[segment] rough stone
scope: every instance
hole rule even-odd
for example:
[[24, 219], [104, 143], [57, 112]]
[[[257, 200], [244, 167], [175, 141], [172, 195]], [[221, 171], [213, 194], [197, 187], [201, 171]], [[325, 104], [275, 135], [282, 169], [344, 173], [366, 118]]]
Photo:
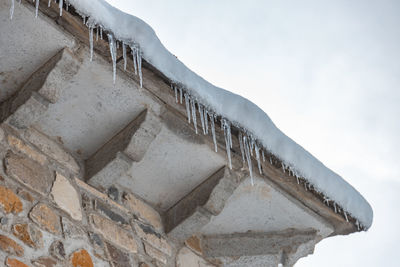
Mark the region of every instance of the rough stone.
[[23, 256], [24, 252], [24, 251], [23, 247], [18, 244], [13, 240], [6, 236], [2, 235], [0, 235], [0, 250], [12, 255]]
[[183, 247], [179, 252], [177, 256], [176, 265], [176, 267], [199, 266], [197, 267], [212, 267], [215, 265], [210, 264], [186, 247]]
[[62, 234], [61, 233], [61, 227], [60, 220], [59, 216], [52, 211], [52, 209], [45, 204], [41, 203], [39, 203], [33, 208], [29, 214], [30, 218], [36, 223], [43, 229], [49, 232], [58, 235]]
[[39, 248], [43, 247], [43, 237], [41, 231], [31, 224], [25, 224], [15, 224], [13, 227], [13, 232], [14, 236], [15, 236], [29, 246], [35, 248]]
[[64, 245], [61, 241], [57, 240], [52, 243], [49, 249], [51, 255], [57, 259], [62, 260], [63, 260], [67, 257], [66, 256]]
[[81, 250], [76, 251], [70, 255], [70, 262], [71, 263], [73, 267], [92, 267], [94, 266], [90, 255], [85, 249], [81, 249]]
[[7, 266], [10, 267], [29, 267], [29, 266], [22, 262], [16, 259], [11, 258], [7, 258], [6, 263]]
[[22, 183], [26, 185], [32, 189], [42, 194], [47, 194], [48, 191], [53, 181], [53, 173], [47, 168], [41, 165], [35, 161], [27, 157], [15, 154], [10, 151], [6, 154], [5, 161], [5, 165], [7, 174], [13, 177]]
[[42, 165], [44, 165], [45, 164], [47, 160], [45, 156], [42, 154], [34, 150], [33, 148], [26, 144], [21, 140], [14, 136], [10, 135], [7, 137], [9, 145], [13, 147], [20, 152], [24, 153], [32, 159], [38, 162]]
[[115, 224], [115, 222], [101, 216], [92, 213], [91, 217], [91, 221], [92, 225], [96, 232], [102, 234], [104, 238], [121, 247], [133, 253], [137, 253], [138, 246], [135, 240], [132, 235]]
[[19, 198], [11, 189], [1, 186], [0, 187], [0, 205], [3, 209], [6, 214], [11, 213], [11, 212], [16, 214], [22, 211], [23, 205]]
[[53, 185], [51, 193], [52, 197], [58, 206], [69, 214], [74, 220], [81, 221], [82, 219], [82, 212], [78, 193], [68, 180], [67, 178], [60, 174], [56, 172], [56, 179]]
[[24, 190], [18, 190], [18, 192], [17, 192], [19, 196], [21, 196], [23, 199], [32, 203], [34, 201], [34, 197], [28, 192]]
[[185, 241], [185, 244], [195, 252], [199, 254], [202, 254], [203, 252], [201, 247], [201, 243], [200, 239], [196, 236], [193, 236], [191, 237]]
[[151, 267], [151, 266], [144, 262], [143, 262], [139, 264], [139, 267]]
[[56, 267], [57, 265], [57, 261], [54, 259], [50, 257], [42, 257], [32, 261], [32, 264], [37, 267]]
[[167, 259], [166, 255], [161, 252], [160, 251], [145, 243], [144, 242], [145, 251], [149, 256], [164, 264], [167, 264], [168, 259]]
[[0, 130], [0, 142], [2, 142], [3, 141], [5, 136], [4, 131], [1, 127]]
[[69, 238], [80, 237], [85, 235], [85, 233], [80, 227], [73, 223], [71, 221], [64, 217], [62, 217], [62, 226], [63, 234], [64, 238]]
[[111, 262], [111, 265], [114, 267], [120, 267], [131, 266], [131, 261], [128, 253], [123, 252], [114, 246], [107, 242], [106, 244], [107, 250], [109, 254]]
[[96, 201], [96, 208], [98, 211], [112, 220], [116, 222], [124, 225], [128, 225], [129, 224], [127, 220], [121, 215], [111, 210], [112, 209], [108, 206], [99, 201]]
[[26, 132], [25, 137], [26, 139], [37, 147], [45, 154], [54, 159], [58, 162], [66, 167], [75, 173], [79, 173], [80, 168], [74, 158], [62, 148], [57, 143], [35, 129], [31, 128]]
[[119, 201], [119, 192], [117, 188], [113, 186], [112, 186], [108, 188], [107, 192], [108, 198], [109, 196], [112, 200], [116, 201]]
[[105, 251], [105, 247], [104, 243], [102, 239], [99, 235], [95, 233], [89, 232], [88, 237], [89, 235], [89, 241], [91, 242], [92, 246], [94, 249], [94, 255], [99, 258], [101, 259], [108, 260], [108, 258]]
[[162, 224], [161, 218], [158, 212], [155, 210], [149, 205], [137, 197], [132, 194], [126, 193], [125, 193], [123, 197], [123, 202], [126, 207], [141, 219], [144, 219], [144, 221], [151, 224], [155, 228], [158, 230], [162, 230], [163, 227]]
[[159, 233], [155, 232], [151, 227], [140, 223], [136, 223], [134, 226], [135, 229], [137, 234], [144, 240], [156, 248], [169, 256], [173, 255], [172, 254], [172, 248], [171, 246], [166, 239], [162, 237]]

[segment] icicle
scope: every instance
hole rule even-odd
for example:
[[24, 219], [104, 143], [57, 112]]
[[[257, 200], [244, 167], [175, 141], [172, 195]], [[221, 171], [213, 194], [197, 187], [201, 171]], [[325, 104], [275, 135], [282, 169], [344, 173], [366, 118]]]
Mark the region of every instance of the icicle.
[[84, 26], [86, 23], [86, 16], [82, 16]]
[[193, 99], [192, 98], [190, 102], [191, 106], [191, 109], [193, 122], [196, 134], [198, 134], [197, 121], [196, 113], [195, 100]]
[[90, 50], [90, 61], [94, 60], [93, 59], [93, 26], [89, 26], [89, 34]]
[[62, 16], [63, 4], [63, 0], [59, 0], [59, 4], [60, 14], [59, 12], [60, 16]]
[[66, 0], [66, 11], [70, 10], [69, 9], [69, 0]]
[[261, 163], [260, 159], [260, 155], [258, 147], [256, 143], [255, 144], [255, 153], [258, 166], [259, 172], [261, 174], [262, 174]]
[[347, 214], [344, 210], [343, 213], [347, 222], [349, 222], [347, 215]]
[[208, 112], [206, 108], [204, 108], [204, 113], [205, 127], [205, 133], [208, 134]]
[[330, 199], [324, 196], [324, 201], [323, 201], [329, 208], [329, 203]]
[[360, 224], [358, 220], [356, 220], [356, 225], [359, 232], [360, 230]]
[[231, 129], [229, 123], [226, 119], [221, 119], [221, 121], [223, 128], [225, 140], [226, 148], [226, 150], [228, 158], [229, 168], [232, 169], [231, 154]]
[[299, 181], [298, 175], [296, 174], [297, 185], [298, 184], [300, 184]]
[[304, 186], [306, 191], [308, 191], [307, 188], [307, 183], [305, 181]]
[[10, 15], [10, 20], [12, 20], [14, 12], [15, 5], [15, 1], [13, 0], [11, 0]]
[[100, 27], [100, 37], [102, 41], [103, 39], [103, 30], [101, 26]]
[[115, 85], [116, 77], [116, 46], [115, 41], [112, 34], [108, 34], [109, 44], [112, 61], [113, 67], [113, 82]]
[[245, 163], [245, 155], [243, 143], [243, 135], [241, 131], [239, 131], [239, 142], [241, 154], [243, 163]]
[[142, 76], [142, 58], [139, 46], [136, 51], [137, 53], [137, 65], [139, 74], [140, 82], [140, 87], [142, 88], [143, 79]]
[[285, 173], [285, 166], [283, 162], [281, 162], [283, 173]]
[[183, 91], [181, 87], [179, 87], [180, 103], [181, 105], [182, 103], [182, 101]]
[[215, 116], [214, 114], [210, 114], [211, 129], [212, 133], [213, 140], [215, 149], [215, 152], [217, 152], [217, 144], [216, 140], [215, 125]]
[[191, 120], [190, 113], [190, 97], [186, 92], [184, 96], [185, 98], [186, 110], [188, 118], [188, 119], [189, 125]]
[[198, 109], [200, 116], [201, 123], [204, 136], [206, 134], [205, 130], [205, 126], [204, 115], [203, 107], [202, 105], [198, 103]]
[[172, 86], [174, 90], [175, 94], [175, 98], [177, 104], [178, 102], [178, 96], [177, 87], [176, 86]]
[[272, 158], [270, 156], [269, 161], [270, 159], [270, 164], [273, 165]]
[[263, 162], [265, 162], [265, 158], [264, 149], [262, 149], [262, 158]]
[[137, 59], [136, 46], [131, 46], [132, 55], [133, 65], [134, 65], [135, 75], [137, 75]]
[[251, 134], [249, 138], [250, 152], [251, 156], [253, 156], [253, 152], [255, 141], [252, 135]]
[[247, 140], [247, 136], [243, 136], [243, 143], [246, 157], [249, 170], [251, 179], [251, 183], [254, 187], [254, 183], [252, 169], [252, 164], [251, 160], [250, 151], [249, 152], [250, 147]]
[[39, 2], [39, 0], [36, 0], [36, 1], [35, 5], [36, 3], [35, 8], [35, 18], [39, 17], [38, 16]]
[[333, 204], [335, 213], [337, 213], [337, 209], [335, 201]]
[[116, 40], [116, 48], [119, 49], [119, 42], [120, 41]]
[[48, 3], [48, 7], [52, 6], [51, 5], [51, 0], [49, 0]]
[[98, 41], [99, 37], [99, 26], [97, 26], [96, 29], [96, 41]]
[[122, 44], [123, 53], [124, 65], [124, 69], [126, 72], [127, 62], [127, 58], [126, 45], [123, 41]]

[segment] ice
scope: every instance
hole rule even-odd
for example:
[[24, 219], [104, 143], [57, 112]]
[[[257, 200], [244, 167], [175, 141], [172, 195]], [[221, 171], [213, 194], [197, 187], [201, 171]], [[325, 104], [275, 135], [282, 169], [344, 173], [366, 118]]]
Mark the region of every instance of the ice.
[[140, 84], [141, 89], [143, 84], [142, 69], [142, 58], [141, 51], [138, 46], [136, 50], [137, 67], [139, 75], [140, 83]]
[[35, 18], [39, 17], [38, 16], [39, 2], [39, 0], [36, 0], [35, 5]]
[[185, 98], [186, 110], [188, 118], [188, 119], [189, 125], [191, 120], [190, 113], [190, 97], [186, 92], [184, 96]]
[[15, 5], [15, 1], [13, 0], [11, 0], [10, 15], [10, 19], [12, 20], [14, 12]]
[[204, 136], [206, 134], [205, 129], [204, 113], [203, 106], [200, 104], [198, 104], [198, 109], [200, 116], [201, 123]]
[[48, 3], [48, 7], [52, 6], [51, 5], [51, 0], [49, 0]]
[[191, 109], [192, 117], [192, 118], [196, 134], [198, 134], [197, 122], [196, 109], [195, 105], [195, 101], [192, 97], [190, 100]]
[[97, 26], [96, 29], [96, 41], [98, 41], [99, 37], [99, 26]]
[[264, 149], [262, 149], [262, 158], [263, 162], [265, 162], [265, 158]]
[[347, 214], [344, 210], [343, 213], [347, 222], [349, 222]]
[[175, 98], [177, 104], [178, 102], [178, 94], [177, 87], [176, 86], [172, 86], [174, 90], [175, 94]]
[[59, 15], [62, 16], [63, 6], [63, 0], [59, 0]]
[[205, 133], [208, 134], [208, 112], [206, 108], [204, 108], [204, 113], [205, 127]]
[[70, 6], [69, 1], [70, 0], [66, 0], [66, 11], [70, 10], [69, 9], [69, 4]]
[[125, 42], [122, 42], [123, 55], [124, 63], [124, 69], [126, 72], [127, 62], [127, 55], [126, 46]]
[[221, 121], [222, 127], [224, 132], [224, 136], [225, 140], [227, 157], [228, 157], [229, 168], [232, 169], [231, 152], [231, 146], [232, 148], [231, 139], [231, 127], [229, 123], [226, 119], [222, 118]]
[[137, 75], [137, 59], [136, 46], [131, 46], [132, 56], [133, 63], [134, 67], [135, 75]]
[[182, 100], [183, 92], [183, 91], [181, 87], [179, 87], [180, 103], [181, 105], [182, 103], [183, 98]]
[[261, 175], [262, 173], [261, 165], [260, 154], [259, 149], [257, 143], [255, 143], [255, 153], [258, 166], [259, 172]]
[[245, 152], [245, 154], [247, 162], [250, 175], [251, 179], [251, 183], [254, 187], [254, 181], [252, 169], [252, 164], [250, 152], [250, 146], [248, 142], [247, 136], [243, 136], [243, 144]]
[[243, 163], [245, 163], [245, 155], [243, 143], [243, 135], [241, 131], [240, 131], [238, 136], [240, 148], [242, 159]]
[[116, 45], [115, 40], [112, 34], [108, 33], [110, 34], [107, 34], [109, 42], [110, 51], [112, 60], [113, 68], [113, 82], [115, 85], [116, 77]]
[[103, 39], [103, 29], [100, 25], [100, 37], [102, 41]]
[[215, 125], [215, 116], [212, 112], [210, 115], [211, 129], [213, 140], [214, 144], [215, 152], [217, 152], [217, 144], [216, 140]]
[[94, 60], [93, 59], [93, 26], [89, 26], [89, 35], [90, 51], [90, 61]]

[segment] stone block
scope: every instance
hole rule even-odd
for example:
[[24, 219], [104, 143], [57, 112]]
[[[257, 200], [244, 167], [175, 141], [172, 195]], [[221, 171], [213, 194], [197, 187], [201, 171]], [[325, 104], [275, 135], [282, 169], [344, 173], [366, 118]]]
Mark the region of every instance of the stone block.
[[41, 257], [32, 261], [33, 266], [40, 267], [57, 267], [57, 261], [54, 259], [50, 257]]
[[113, 221], [103, 217], [96, 214], [91, 214], [91, 223], [94, 230], [102, 235], [106, 239], [122, 248], [123, 248], [130, 252], [135, 253], [138, 251], [138, 244], [134, 238], [131, 234], [120, 227]]
[[1, 235], [0, 233], [0, 250], [1, 250], [11, 255], [15, 255], [20, 256], [20, 257], [24, 255], [24, 250], [22, 246], [21, 246], [16, 242], [10, 238], [4, 235]]
[[164, 253], [169, 256], [171, 256], [173, 251], [171, 246], [166, 239], [159, 234], [159, 233], [155, 232], [153, 228], [147, 225], [146, 225], [139, 222], [134, 224], [134, 229], [135, 227], [136, 232], [139, 236], [140, 237], [151, 245]]
[[156, 229], [159, 231], [162, 231], [163, 227], [162, 223], [161, 218], [158, 212], [149, 205], [139, 198], [134, 195], [129, 193], [125, 193], [123, 196], [123, 203], [127, 208], [141, 219], [150, 224]]
[[70, 264], [74, 267], [93, 267], [94, 265], [92, 259], [90, 255], [85, 249], [81, 249], [72, 253], [70, 257]]
[[37, 162], [27, 157], [22, 156], [9, 151], [6, 155], [4, 162], [5, 162], [6, 173], [17, 180], [26, 185], [32, 189], [42, 194], [47, 194], [50, 187], [54, 180], [52, 172], [47, 168], [41, 165]]
[[22, 262], [16, 259], [12, 258], [7, 258], [6, 262], [6, 266], [11, 267], [29, 267], [29, 266]]
[[114, 267], [121, 267], [130, 266], [132, 265], [131, 260], [129, 254], [124, 252], [107, 242], [106, 245], [108, 253], [110, 258], [111, 264]]
[[91, 243], [94, 250], [94, 256], [95, 256], [101, 259], [106, 260], [108, 261], [108, 257], [105, 251], [105, 245], [100, 235], [90, 232], [88, 234], [89, 240]]
[[27, 245], [34, 248], [39, 248], [43, 247], [43, 237], [41, 231], [31, 224], [25, 224], [15, 224], [12, 229], [14, 236], [15, 236], [22, 241]]
[[183, 247], [179, 252], [176, 259], [176, 267], [185, 267], [189, 266], [206, 267], [211, 267], [215, 266], [209, 263], [186, 247]]
[[189, 238], [185, 241], [186, 246], [187, 246], [195, 252], [201, 255], [203, 253], [201, 245], [201, 241], [198, 237], [194, 235], [195, 236], [193, 236]]
[[129, 223], [123, 216], [113, 211], [110, 206], [106, 205], [99, 201], [96, 201], [96, 210], [98, 211], [112, 220], [119, 224], [126, 225], [130, 224]]
[[82, 212], [78, 194], [75, 188], [71, 184], [68, 179], [61, 174], [57, 173], [56, 175], [56, 179], [53, 185], [51, 193], [53, 199], [59, 207], [69, 214], [71, 218], [78, 221], [82, 221]]
[[33, 208], [29, 214], [29, 216], [32, 220], [33, 221], [43, 229], [49, 232], [58, 235], [62, 234], [61, 233], [61, 229], [60, 218], [50, 207], [45, 204], [41, 203], [39, 203]]
[[66, 254], [65, 250], [64, 245], [61, 241], [57, 240], [58, 241], [54, 241], [50, 246], [49, 251], [50, 253], [53, 257], [62, 261], [63, 260], [66, 258]]
[[23, 205], [21, 201], [17, 195], [10, 189], [3, 186], [0, 186], [0, 205], [3, 209], [3, 211], [7, 214], [12, 212], [12, 213], [16, 214], [22, 211], [23, 207]]
[[9, 145], [18, 151], [23, 153], [30, 157], [32, 159], [38, 162], [42, 165], [44, 165], [45, 164], [47, 160], [45, 156], [35, 150], [30, 146], [26, 144], [21, 140], [14, 136], [10, 135], [7, 137]]
[[63, 234], [64, 238], [68, 238], [81, 237], [85, 235], [85, 232], [77, 225], [73, 223], [68, 219], [64, 217], [62, 217], [62, 226]]
[[151, 257], [156, 260], [164, 264], [167, 264], [168, 260], [165, 254], [149, 245], [145, 243], [144, 244], [145, 252]]

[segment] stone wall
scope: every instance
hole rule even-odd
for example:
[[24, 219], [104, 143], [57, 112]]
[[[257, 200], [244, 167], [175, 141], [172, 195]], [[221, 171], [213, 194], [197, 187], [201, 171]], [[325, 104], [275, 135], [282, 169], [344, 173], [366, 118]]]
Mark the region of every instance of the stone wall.
[[167, 266], [213, 266], [200, 257], [201, 250], [195, 238], [190, 239], [184, 247], [179, 249], [163, 234], [163, 227], [159, 213], [141, 199], [131, 193], [112, 187], [105, 192], [101, 192], [85, 183], [76, 176], [78, 164], [55, 141], [43, 139], [36, 145], [28, 141], [32, 130], [16, 131], [4, 123], [0, 129], [0, 155], [1, 159], [0, 180], [0, 265], [13, 267], [22, 266], [82, 266], [138, 266], [142, 267]]

